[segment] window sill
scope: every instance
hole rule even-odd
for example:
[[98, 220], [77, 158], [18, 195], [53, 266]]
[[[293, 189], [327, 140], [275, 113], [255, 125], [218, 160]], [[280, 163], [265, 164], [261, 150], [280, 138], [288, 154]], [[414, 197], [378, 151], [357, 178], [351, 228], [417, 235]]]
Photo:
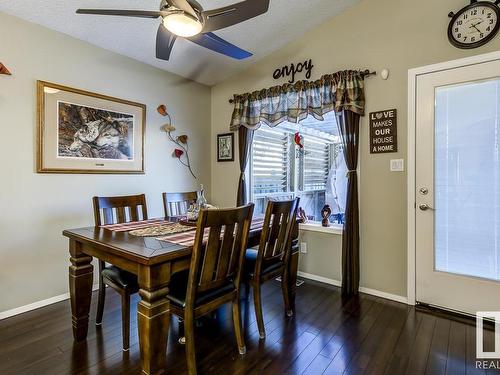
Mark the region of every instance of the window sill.
[[332, 224], [328, 227], [323, 227], [320, 222], [309, 222], [305, 223], [299, 224], [299, 230], [326, 233], [338, 235], [342, 235], [343, 227], [342, 225], [338, 224]]

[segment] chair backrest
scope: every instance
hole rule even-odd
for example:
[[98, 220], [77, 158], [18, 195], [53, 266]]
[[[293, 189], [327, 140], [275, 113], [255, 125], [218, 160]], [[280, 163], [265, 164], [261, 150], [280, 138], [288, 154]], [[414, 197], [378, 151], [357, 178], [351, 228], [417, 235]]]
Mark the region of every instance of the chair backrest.
[[140, 195], [108, 197], [93, 197], [93, 201], [95, 224], [97, 226], [109, 224], [115, 224], [148, 219], [146, 200], [144, 193]]
[[268, 264], [275, 262], [281, 262], [286, 263], [289, 257], [294, 224], [295, 224], [299, 201], [299, 197], [293, 200], [285, 201], [269, 201], [267, 206], [255, 267], [255, 276], [259, 277], [263, 268]]
[[177, 216], [186, 215], [188, 209], [191, 204], [196, 202], [198, 194], [195, 190], [194, 192], [168, 193], [163, 192], [163, 200], [165, 216]]
[[201, 209], [197, 224], [197, 230], [191, 260], [190, 271], [186, 299], [186, 308], [193, 307], [196, 294], [222, 287], [233, 281], [235, 287], [239, 289], [245, 253], [247, 247], [249, 231], [251, 226], [254, 204], [252, 203], [241, 207], [230, 209]]

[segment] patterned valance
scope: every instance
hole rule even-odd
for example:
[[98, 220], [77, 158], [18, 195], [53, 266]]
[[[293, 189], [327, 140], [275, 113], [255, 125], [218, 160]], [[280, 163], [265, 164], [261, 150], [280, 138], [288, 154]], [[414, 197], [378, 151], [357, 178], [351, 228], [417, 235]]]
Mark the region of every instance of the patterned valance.
[[343, 71], [323, 76], [317, 81], [299, 81], [293, 84], [287, 84], [249, 93], [234, 96], [234, 107], [230, 129], [235, 132], [239, 127], [244, 126], [250, 129], [257, 129], [262, 122], [272, 127], [284, 121], [296, 123], [311, 115], [319, 120], [323, 120], [323, 115], [333, 110], [337, 112], [348, 110], [360, 115], [364, 115], [365, 100], [364, 91], [364, 72], [356, 71]]

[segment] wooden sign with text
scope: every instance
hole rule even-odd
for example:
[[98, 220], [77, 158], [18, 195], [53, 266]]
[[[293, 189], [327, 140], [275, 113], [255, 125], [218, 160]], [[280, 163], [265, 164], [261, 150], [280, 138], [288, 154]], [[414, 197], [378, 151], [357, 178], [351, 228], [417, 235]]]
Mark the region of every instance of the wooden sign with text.
[[370, 119], [370, 153], [374, 154], [377, 153], [386, 153], [397, 152], [397, 110], [394, 109], [370, 113], [369, 117]]

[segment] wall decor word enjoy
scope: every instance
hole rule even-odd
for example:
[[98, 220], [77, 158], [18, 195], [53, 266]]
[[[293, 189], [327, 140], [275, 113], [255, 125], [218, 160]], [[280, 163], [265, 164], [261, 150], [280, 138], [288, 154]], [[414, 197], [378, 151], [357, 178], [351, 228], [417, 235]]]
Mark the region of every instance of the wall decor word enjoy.
[[291, 64], [275, 70], [273, 74], [273, 78], [277, 80], [281, 78], [288, 77], [292, 77], [287, 81], [290, 83], [294, 83], [296, 74], [305, 71], [305, 79], [311, 79], [312, 68], [315, 66], [312, 63], [312, 59], [310, 59], [296, 64], [292, 63]]

